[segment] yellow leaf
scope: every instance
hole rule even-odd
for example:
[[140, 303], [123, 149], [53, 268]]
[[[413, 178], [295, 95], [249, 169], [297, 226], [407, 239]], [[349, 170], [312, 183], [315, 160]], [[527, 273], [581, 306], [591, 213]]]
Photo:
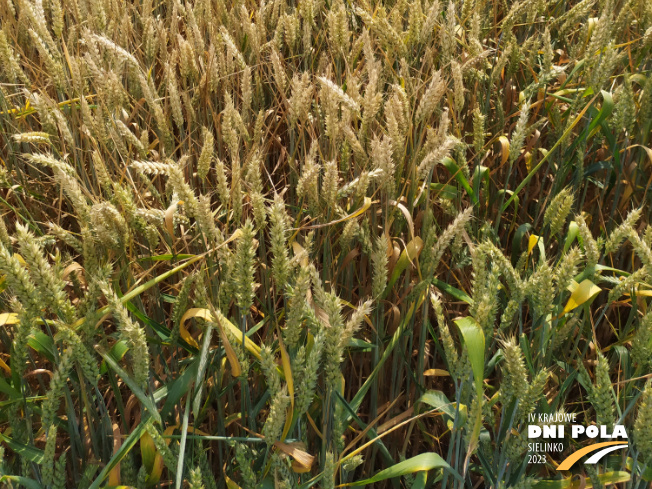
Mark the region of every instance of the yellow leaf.
[[[226, 329], [230, 330], [231, 332], [239, 343], [242, 344], [242, 334], [241, 330], [231, 323], [220, 311], [216, 309], [215, 312], [217, 316], [216, 321], [220, 321], [220, 325]], [[259, 360], [262, 358], [260, 354], [261, 348], [252, 341], [249, 337], [245, 336], [244, 339], [246, 349]]]
[[652, 163], [652, 149], [649, 148], [645, 146], [639, 144], [635, 144], [635, 145], [630, 146], [626, 149], [629, 149], [635, 147], [641, 147], [646, 152], [649, 159], [650, 163]]
[[[118, 486], [120, 483], [121, 474], [120, 471], [120, 464], [118, 464], [110, 471], [108, 481], [110, 486]], [[117, 423], [113, 423], [112, 427], [113, 431], [113, 454], [117, 453], [121, 445], [121, 439], [119, 426]]]
[[571, 296], [568, 301], [561, 315], [563, 315], [588, 301], [597, 295], [602, 289], [588, 279], [586, 279], [579, 284], [573, 280], [568, 288], [571, 292]]
[[534, 234], [533, 234], [529, 236], [528, 245], [528, 256], [529, 256], [534, 248], [538, 243], [540, 239], [543, 239], [541, 237]]
[[239, 228], [235, 230], [231, 237], [224, 242], [223, 245], [235, 240], [239, 239], [242, 235], [243, 234], [241, 229]]
[[371, 198], [365, 196], [363, 206], [356, 211], [340, 219], [335, 220], [328, 223], [303, 227], [303, 229], [314, 229], [321, 228], [341, 223], [359, 216], [365, 212], [370, 208], [371, 204]]
[[439, 376], [446, 377], [450, 376], [450, 374], [447, 370], [441, 369], [429, 369], [425, 371], [424, 372], [423, 376]]
[[[241, 368], [236, 354], [224, 330], [222, 320], [215, 320], [214, 316], [208, 309], [202, 308], [191, 308], [181, 317], [179, 329], [181, 337], [188, 343], [198, 349], [199, 349], [198, 343], [190, 334], [185, 327], [185, 321], [192, 317], [196, 317], [213, 322], [217, 325], [222, 342], [225, 350], [226, 356], [231, 367], [233, 377], [238, 377], [241, 373]], [[231, 324], [233, 328], [231, 331], [236, 338], [242, 333]], [[223, 319], [227, 321], [218, 311], [218, 315]]]
[[18, 316], [16, 313], [0, 313], [0, 326], [18, 324], [19, 321]]
[[532, 155], [530, 152], [526, 152], [524, 155], [525, 164], [528, 171], [529, 173], [532, 169]]
[[[190, 425], [187, 429], [188, 432], [193, 434], [195, 435], [206, 436], [210, 436], [209, 434], [198, 429], [194, 428], [191, 426]], [[170, 440], [171, 441], [170, 439], [168, 442], [168, 444]]]
[[12, 372], [9, 366], [0, 358], [0, 368], [2, 368], [7, 374], [11, 376], [12, 374]]
[[243, 489], [225, 474], [224, 475], [226, 484], [228, 489]]
[[591, 39], [593, 31], [594, 31], [595, 27], [598, 23], [599, 18], [595, 17], [593, 17], [588, 19], [588, 28], [586, 42]]
[[152, 486], [159, 482], [163, 469], [163, 460], [161, 455], [157, 451], [153, 440], [149, 434], [146, 432], [141, 436], [140, 443], [142, 462], [148, 472], [148, 476], [146, 482], [147, 486]]
[[[281, 436], [281, 440], [285, 440], [292, 426], [293, 416], [294, 412], [293, 410], [293, 406], [288, 406], [286, 410], [286, 414], [285, 421], [282, 434]], [[293, 401], [292, 399], [292, 403], [293, 405]]]
[[[231, 367], [232, 375], [235, 377], [239, 377], [242, 371], [237, 357], [220, 321], [215, 321], [218, 328], [221, 340], [223, 344], [225, 350], [226, 356]], [[203, 310], [207, 312], [207, 310]]]
[[[210, 312], [205, 309], [195, 308], [191, 308], [183, 315], [180, 321], [179, 327], [180, 335], [187, 343], [196, 348], [199, 349], [199, 345], [195, 339], [190, 335], [185, 326], [185, 322], [189, 319], [193, 317], [199, 317], [208, 320], [212, 320], [212, 316], [210, 316]], [[208, 313], [208, 316], [205, 314]]]
[[[217, 309], [214, 310], [214, 314], [207, 309], [201, 308], [190, 308], [184, 315], [182, 321], [191, 317], [200, 317], [209, 321], [215, 322], [220, 330], [224, 329], [230, 331], [238, 343], [242, 345], [242, 331], [234, 325]], [[246, 335], [244, 340], [246, 349], [259, 360], [262, 358], [260, 354], [261, 348], [257, 345], [249, 338]]]
[[631, 195], [633, 194], [634, 190], [634, 189], [631, 184], [627, 183], [620, 200], [619, 207], [619, 208], [624, 209], [626, 204], [630, 202], [631, 202]]
[[[467, 423], [468, 417], [468, 410], [466, 404], [461, 404], [458, 413], [458, 426], [463, 426]], [[447, 419], [447, 427], [452, 430], [454, 427], [454, 419]], [[452, 405], [455, 409], [457, 407], [457, 403], [452, 403]]]
[[503, 165], [508, 159], [510, 150], [510, 145], [509, 141], [507, 137], [503, 135], [498, 138], [498, 140], [501, 146], [501, 163], [499, 164]]
[[[643, 296], [652, 297], [652, 290], [646, 290], [636, 290], [636, 295], [639, 296]], [[631, 296], [631, 294], [629, 293], [624, 293], [625, 296]]]

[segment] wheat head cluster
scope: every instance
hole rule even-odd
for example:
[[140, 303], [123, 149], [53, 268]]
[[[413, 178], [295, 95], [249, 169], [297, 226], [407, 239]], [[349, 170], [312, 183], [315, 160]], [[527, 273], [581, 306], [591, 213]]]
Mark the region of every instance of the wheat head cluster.
[[[652, 137], [652, 1], [641, 0], [0, 0], [0, 486], [13, 488], [48, 489], [107, 487], [221, 489], [373, 487], [414, 488], [648, 487], [652, 478], [652, 289]], [[626, 426], [629, 446], [594, 465], [579, 464], [568, 473], [555, 470], [563, 457], [587, 442], [567, 439], [564, 453], [547, 453], [544, 462], [533, 465], [527, 432], [533, 413], [553, 415], [574, 414], [584, 425]]]

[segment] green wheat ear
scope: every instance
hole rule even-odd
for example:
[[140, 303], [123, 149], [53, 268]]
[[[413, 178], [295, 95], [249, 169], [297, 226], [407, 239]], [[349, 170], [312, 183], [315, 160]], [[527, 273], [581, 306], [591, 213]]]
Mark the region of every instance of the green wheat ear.
[[544, 224], [549, 226], [551, 235], [557, 235], [562, 229], [571, 211], [574, 201], [574, 197], [569, 188], [563, 188], [552, 200], [545, 212], [544, 217]]
[[643, 462], [648, 464], [652, 463], [652, 381], [648, 380], [642, 393], [639, 401], [637, 417], [634, 426], [634, 437], [635, 445]]
[[53, 489], [66, 489], [66, 451], [60, 455], [55, 464], [53, 483], [52, 485]]
[[211, 131], [207, 128], [203, 126], [202, 130], [203, 146], [197, 162], [197, 173], [199, 177], [203, 179], [207, 176], [210, 169], [214, 153], [214, 137]]
[[47, 485], [52, 484], [54, 477], [54, 468], [55, 470], [54, 460], [56, 447], [57, 429], [56, 425], [47, 426], [47, 433], [46, 444], [44, 452], [44, 458], [42, 472], [43, 483]]
[[287, 408], [290, 402], [286, 385], [283, 385], [283, 387], [275, 393], [272, 399], [268, 416], [263, 426], [262, 433], [268, 446], [271, 447], [275, 442], [280, 441], [286, 418]]
[[286, 212], [285, 205], [282, 198], [279, 194], [275, 194], [273, 203], [267, 211], [269, 215], [270, 223], [270, 237], [272, 256], [272, 272], [278, 293], [281, 293], [287, 285], [290, 272], [290, 264], [287, 243], [288, 238], [289, 218]]
[[202, 481], [202, 475], [201, 470], [198, 466], [191, 471], [190, 476], [190, 489], [206, 489]]
[[639, 325], [634, 334], [634, 338], [632, 340], [632, 348], [631, 352], [632, 360], [644, 370], [648, 370], [652, 363], [652, 311], [649, 312], [640, 320]]
[[615, 409], [613, 401], [611, 382], [609, 371], [609, 362], [599, 351], [597, 365], [595, 371], [595, 380], [589, 398], [596, 412], [596, 424], [601, 425], [607, 425], [610, 429], [613, 425], [615, 417]]
[[503, 381], [500, 388], [501, 396], [506, 402], [516, 399], [520, 401], [524, 399], [527, 391], [527, 385], [523, 380], [528, 378], [527, 371], [525, 367], [523, 355], [520, 347], [517, 342], [515, 336], [503, 342], [503, 364], [502, 369], [503, 377]]
[[244, 487], [257, 487], [257, 478], [255, 473], [252, 468], [254, 459], [249, 449], [244, 444], [236, 443], [235, 448], [235, 457], [240, 474], [241, 480]]
[[131, 361], [135, 380], [141, 388], [146, 389], [149, 378], [149, 365], [150, 361], [149, 352], [149, 348], [144, 329], [137, 323], [131, 319], [126, 308], [109, 285], [105, 283], [100, 285], [102, 291], [107, 299], [109, 307], [118, 325], [120, 332], [122, 338], [126, 341], [130, 348], [129, 354]]
[[387, 253], [389, 242], [387, 237], [383, 232], [376, 240], [372, 257], [373, 268], [372, 287], [372, 296], [377, 299], [380, 298], [384, 291], [387, 283], [388, 272], [387, 267], [389, 260]]
[[245, 316], [253, 303], [254, 294], [256, 285], [254, 282], [255, 266], [255, 256], [256, 246], [254, 242], [254, 231], [252, 222], [248, 219], [241, 229], [242, 233], [237, 243], [233, 275], [232, 277], [234, 290], [236, 298], [236, 302], [240, 310], [241, 315]]
[[322, 489], [335, 489], [335, 475], [336, 470], [335, 466], [334, 455], [332, 452], [327, 452], [325, 458], [323, 472], [322, 485]]

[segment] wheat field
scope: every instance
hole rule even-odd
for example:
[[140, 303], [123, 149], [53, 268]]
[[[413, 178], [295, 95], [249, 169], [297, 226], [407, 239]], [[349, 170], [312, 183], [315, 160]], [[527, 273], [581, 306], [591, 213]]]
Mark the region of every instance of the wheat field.
[[[0, 486], [25, 489], [104, 488], [300, 489], [363, 486], [377, 488], [648, 488], [652, 479], [652, 230], [652, 3], [648, 0], [194, 0], [0, 0]], [[527, 431], [539, 418], [568, 416], [584, 426], [626, 429], [628, 446], [595, 463], [557, 470], [563, 458], [596, 440], [565, 437], [562, 450], [534, 454]]]

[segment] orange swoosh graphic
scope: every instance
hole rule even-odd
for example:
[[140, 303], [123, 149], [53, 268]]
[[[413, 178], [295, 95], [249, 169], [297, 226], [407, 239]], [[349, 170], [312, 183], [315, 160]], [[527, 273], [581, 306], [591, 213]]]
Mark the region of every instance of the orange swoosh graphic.
[[581, 458], [585, 455], [600, 449], [608, 446], [619, 445], [625, 445], [628, 443], [621, 441], [617, 441], [615, 442], [604, 442], [591, 445], [583, 448], [575, 452], [568, 457], [557, 467], [557, 471], [568, 470]]

